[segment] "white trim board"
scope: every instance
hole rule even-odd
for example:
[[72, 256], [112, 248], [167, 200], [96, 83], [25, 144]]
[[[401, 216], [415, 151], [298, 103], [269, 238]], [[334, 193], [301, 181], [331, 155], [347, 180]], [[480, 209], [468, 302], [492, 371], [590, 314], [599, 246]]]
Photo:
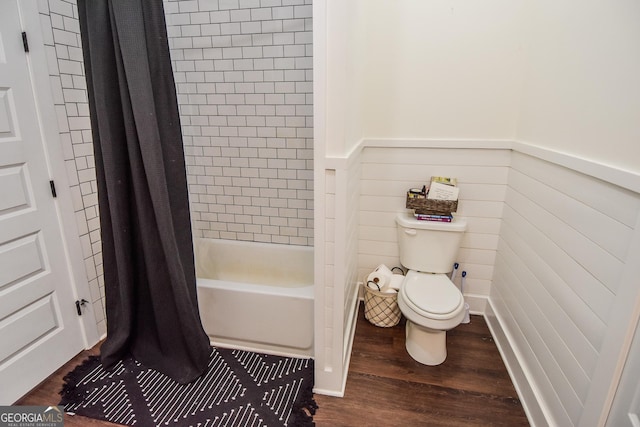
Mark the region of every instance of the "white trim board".
[[540, 427], [549, 426], [548, 421], [548, 412], [540, 404], [541, 400], [537, 397], [539, 393], [532, 387], [532, 382], [528, 380], [530, 375], [519, 362], [521, 358], [518, 354], [516, 349], [511, 346], [511, 340], [507, 331], [503, 329], [502, 322], [495, 312], [490, 299], [488, 299], [484, 316], [485, 320], [515, 388], [528, 420], [532, 427]]
[[489, 140], [481, 139], [477, 140], [463, 139], [415, 139], [399, 138], [395, 139], [383, 138], [362, 138], [345, 156], [326, 156], [324, 161], [334, 169], [347, 168], [350, 160], [356, 158], [355, 154], [368, 147], [407, 148], [493, 149], [507, 149], [532, 156], [555, 164], [563, 166], [632, 191], [640, 193], [640, 172], [636, 172], [622, 169], [593, 160], [581, 157], [577, 154], [566, 153], [521, 141], [511, 140]]
[[582, 173], [616, 185], [625, 189], [640, 193], [640, 172], [635, 172], [622, 169], [592, 160], [580, 157], [570, 153], [566, 153], [524, 142], [513, 141], [512, 150], [518, 152], [532, 156]]

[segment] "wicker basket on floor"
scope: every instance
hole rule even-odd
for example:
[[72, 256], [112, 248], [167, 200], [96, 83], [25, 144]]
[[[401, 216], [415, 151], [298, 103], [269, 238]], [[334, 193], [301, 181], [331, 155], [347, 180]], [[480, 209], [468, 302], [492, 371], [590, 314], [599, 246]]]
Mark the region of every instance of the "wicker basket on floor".
[[365, 306], [364, 310], [365, 318], [374, 325], [381, 327], [392, 327], [398, 324], [401, 318], [401, 312], [397, 302], [398, 293], [385, 293], [374, 290], [365, 285], [364, 288], [364, 300]]

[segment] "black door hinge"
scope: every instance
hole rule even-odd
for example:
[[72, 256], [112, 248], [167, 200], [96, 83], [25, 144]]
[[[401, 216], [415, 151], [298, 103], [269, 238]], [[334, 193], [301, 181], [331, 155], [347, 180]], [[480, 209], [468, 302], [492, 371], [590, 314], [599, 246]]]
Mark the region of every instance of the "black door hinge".
[[82, 314], [82, 307], [86, 305], [88, 302], [87, 300], [83, 299], [79, 300], [76, 300], [75, 303], [76, 309], [78, 316], [81, 316]]
[[25, 52], [29, 52], [29, 47], [28, 43], [27, 36], [26, 32], [22, 32], [22, 38], [24, 50]]
[[57, 198], [57, 194], [54, 181], [52, 180], [50, 180], [49, 183], [50, 183], [51, 193], [54, 198]]

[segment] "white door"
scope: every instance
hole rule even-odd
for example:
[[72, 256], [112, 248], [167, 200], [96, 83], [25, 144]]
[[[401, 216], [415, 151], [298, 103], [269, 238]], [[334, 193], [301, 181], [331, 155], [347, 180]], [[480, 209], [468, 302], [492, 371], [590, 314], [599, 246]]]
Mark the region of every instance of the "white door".
[[11, 404], [83, 349], [84, 345], [80, 323], [76, 310], [59, 219], [50, 188], [47, 159], [27, 62], [27, 54], [23, 49], [20, 11], [16, 0], [1, 0], [0, 5], [0, 405]]

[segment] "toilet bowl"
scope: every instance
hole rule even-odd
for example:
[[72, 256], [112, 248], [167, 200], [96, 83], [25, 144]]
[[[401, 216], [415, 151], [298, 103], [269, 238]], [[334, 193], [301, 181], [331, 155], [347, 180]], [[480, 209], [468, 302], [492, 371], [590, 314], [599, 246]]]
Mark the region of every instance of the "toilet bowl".
[[454, 328], [460, 324], [465, 314], [463, 295], [445, 274], [439, 274], [423, 273], [409, 270], [398, 294], [398, 304], [401, 311], [407, 319], [405, 345], [408, 352], [413, 359], [423, 364], [432, 366], [442, 364], [447, 357], [446, 342], [446, 331]]
[[406, 348], [411, 357], [417, 361], [426, 365], [439, 365], [447, 358], [446, 341], [446, 331], [454, 328], [460, 324], [465, 315], [465, 306], [462, 294], [445, 273], [451, 272], [466, 226], [466, 220], [455, 219], [450, 223], [442, 223], [416, 220], [410, 212], [403, 212], [396, 215], [401, 264], [409, 270], [400, 288], [398, 296], [398, 306], [407, 319], [406, 328]]

